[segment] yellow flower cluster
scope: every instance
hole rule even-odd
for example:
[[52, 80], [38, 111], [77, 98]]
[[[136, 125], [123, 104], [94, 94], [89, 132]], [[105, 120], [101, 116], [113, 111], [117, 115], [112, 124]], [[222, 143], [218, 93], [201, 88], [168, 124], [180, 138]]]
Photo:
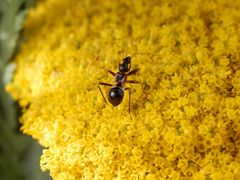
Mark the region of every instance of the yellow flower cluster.
[[[41, 166], [43, 170], [49, 170], [52, 177], [57, 180], [100, 179], [188, 179], [235, 180], [240, 178], [240, 35], [240, 1], [230, 0], [139, 0], [135, 1], [127, 0], [116, 1], [108, 0], [47, 0], [38, 2], [37, 6], [31, 10], [25, 23], [24, 34], [25, 39], [20, 52], [16, 57], [17, 69], [12, 83], [8, 85], [7, 89], [20, 104], [24, 110], [21, 119], [23, 132], [38, 140], [45, 149], [41, 158]], [[140, 73], [130, 78], [143, 82], [143, 90], [140, 85], [125, 85], [132, 88], [131, 101], [131, 117], [128, 112], [128, 95], [126, 90], [124, 101], [117, 107], [105, 103], [97, 87], [99, 81], [113, 83], [113, 77], [107, 74], [104, 69], [110, 69], [117, 72], [118, 64], [125, 55], [120, 46], [129, 54], [150, 52], [132, 57], [132, 69], [137, 67], [141, 69]], [[105, 96], [110, 88], [103, 87]]]

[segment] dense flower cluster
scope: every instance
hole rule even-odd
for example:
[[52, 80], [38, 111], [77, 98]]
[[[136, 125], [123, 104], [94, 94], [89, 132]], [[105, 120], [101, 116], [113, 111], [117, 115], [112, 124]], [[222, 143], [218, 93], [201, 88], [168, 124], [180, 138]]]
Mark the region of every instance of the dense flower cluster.
[[[165, 0], [140, 0], [136, 1], [124, 0], [120, 1], [102, 0], [70, 0], [47, 0], [38, 2], [37, 6], [31, 10], [25, 23], [25, 39], [20, 52], [16, 58], [17, 67], [12, 84], [8, 85], [7, 89], [20, 104], [23, 108], [23, 115], [21, 119], [22, 131], [38, 140], [45, 149], [41, 158], [41, 166], [43, 170], [49, 170], [51, 175], [55, 179], [71, 180], [76, 179], [202, 179], [240, 179], [240, 38], [240, 1], [228, 0]], [[97, 87], [99, 81], [111, 83], [114, 79], [103, 70], [105, 69], [117, 70], [118, 64], [125, 55], [120, 46], [131, 55], [137, 52], [149, 52], [132, 57], [132, 68], [140, 67], [140, 74], [131, 78], [143, 82], [143, 90], [140, 85], [126, 85], [132, 87], [131, 104], [131, 118], [128, 112], [128, 96], [126, 92], [123, 102], [117, 107], [105, 103]], [[110, 89], [105, 87], [104, 94]]]

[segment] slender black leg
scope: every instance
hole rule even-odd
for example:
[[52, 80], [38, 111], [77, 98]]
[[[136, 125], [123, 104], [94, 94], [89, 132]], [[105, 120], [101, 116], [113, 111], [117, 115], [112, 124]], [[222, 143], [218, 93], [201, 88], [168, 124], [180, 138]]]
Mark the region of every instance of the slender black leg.
[[134, 80], [127, 80], [126, 83], [139, 84], [143, 84], [141, 82]]
[[117, 74], [112, 71], [108, 69], [106, 69], [107, 72], [114, 76]]
[[125, 87], [125, 90], [129, 90], [129, 115], [130, 113], [130, 109], [131, 97], [131, 90], [128, 86], [126, 89]]
[[105, 102], [106, 103], [107, 103], [106, 99], [103, 94], [102, 89], [101, 91], [100, 85], [109, 86], [114, 86], [112, 84], [101, 82], [99, 82], [98, 85], [98, 87]]
[[137, 68], [131, 71], [127, 74], [128, 76], [131, 75], [136, 74], [140, 69], [141, 68]]
[[129, 80], [127, 81], [126, 82], [126, 83], [135, 84], [141, 84], [142, 90], [143, 92], [144, 90], [142, 83], [138, 81], [134, 80]]

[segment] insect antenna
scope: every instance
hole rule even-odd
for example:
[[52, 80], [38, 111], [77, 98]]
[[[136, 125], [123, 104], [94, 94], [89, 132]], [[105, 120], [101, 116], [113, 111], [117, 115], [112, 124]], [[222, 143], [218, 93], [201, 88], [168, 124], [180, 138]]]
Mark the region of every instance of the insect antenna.
[[117, 39], [115, 39], [113, 40], [117, 47], [118, 46], [121, 50], [121, 51], [125, 53], [125, 57], [127, 57], [128, 54], [126, 50], [121, 46], [120, 45], [117, 41], [117, 40], [120, 41]]
[[141, 54], [139, 55], [145, 54], [152, 55], [152, 53], [147, 52], [141, 53], [137, 52], [139, 53], [135, 53], [131, 55], [132, 59], [134, 56]]
[[[121, 46], [120, 45], [118, 41], [121, 41], [118, 39], [113, 39], [113, 40], [117, 47], [118, 47], [122, 50], [121, 51], [125, 53], [125, 57], [129, 56], [128, 55], [127, 51]], [[136, 52], [137, 53], [133, 53], [131, 56], [131, 58], [132, 58], [137, 55], [142, 55], [146, 54], [152, 56], [156, 56], [156, 54], [154, 54], [151, 52]]]

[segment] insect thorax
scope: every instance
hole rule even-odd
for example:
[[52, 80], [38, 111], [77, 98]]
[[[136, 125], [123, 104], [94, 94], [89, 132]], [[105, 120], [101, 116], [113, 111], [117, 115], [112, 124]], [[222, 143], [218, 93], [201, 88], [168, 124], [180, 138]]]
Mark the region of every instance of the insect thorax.
[[115, 76], [115, 83], [117, 84], [121, 83], [120, 84], [124, 83], [125, 79], [126, 81], [126, 76], [123, 74], [118, 72]]

